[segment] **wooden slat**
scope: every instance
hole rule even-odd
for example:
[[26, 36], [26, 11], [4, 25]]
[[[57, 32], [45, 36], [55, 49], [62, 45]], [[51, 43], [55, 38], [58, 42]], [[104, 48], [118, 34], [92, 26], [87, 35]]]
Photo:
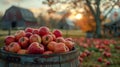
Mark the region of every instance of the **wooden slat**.
[[[65, 53], [58, 55], [60, 54], [58, 54], [48, 57], [33, 56], [29, 56], [23, 55], [25, 56], [21, 56], [17, 55], [19, 56], [16, 55], [9, 55], [12, 59], [12, 61], [11, 62], [7, 62], [7, 59], [0, 59], [0, 67], [79, 67], [79, 62], [78, 58], [79, 52], [78, 51], [74, 51], [74, 52]], [[16, 59], [16, 57], [21, 59], [20, 60], [20, 61], [17, 62]], [[9, 56], [7, 55], [9, 54], [4, 54], [4, 53], [1, 55], [5, 56]], [[11, 57], [13, 56], [13, 58]], [[3, 57], [5, 58], [7, 57]], [[35, 61], [37, 62], [34, 62]]]

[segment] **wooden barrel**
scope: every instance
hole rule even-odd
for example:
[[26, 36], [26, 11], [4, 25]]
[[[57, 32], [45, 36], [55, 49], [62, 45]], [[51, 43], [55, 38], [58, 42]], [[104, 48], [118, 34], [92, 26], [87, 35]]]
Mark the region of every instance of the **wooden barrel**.
[[13, 53], [11, 53], [4, 51], [1, 47], [0, 54], [0, 67], [79, 67], [80, 65], [80, 63], [78, 59], [79, 53], [78, 49], [76, 48], [75, 47], [72, 51], [65, 53], [56, 54], [44, 55], [33, 55], [31, 54], [21, 55]]

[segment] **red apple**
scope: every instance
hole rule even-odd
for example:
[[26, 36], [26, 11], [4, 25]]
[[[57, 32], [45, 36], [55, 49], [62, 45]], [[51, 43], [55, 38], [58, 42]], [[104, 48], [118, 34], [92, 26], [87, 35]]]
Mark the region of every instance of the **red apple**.
[[32, 34], [33, 33], [27, 32], [26, 32], [25, 36], [29, 38]]
[[9, 46], [8, 44], [8, 51], [11, 52], [15, 53], [19, 51], [21, 49], [20, 45], [16, 42], [12, 42], [12, 44], [11, 42]]
[[86, 43], [85, 42], [82, 46], [85, 48], [88, 48], [88, 44]]
[[53, 51], [54, 51], [55, 47], [56, 44], [57, 46], [57, 43], [53, 41], [51, 41], [47, 46], [48, 50]]
[[39, 36], [39, 30], [38, 29], [34, 29], [32, 33], [34, 34], [38, 34]]
[[110, 52], [111, 48], [107, 46], [104, 48], [104, 51]]
[[43, 45], [38, 43], [39, 42], [33, 42], [33, 44], [32, 42], [28, 48], [28, 53], [31, 54], [42, 54], [45, 50]]
[[91, 52], [88, 50], [83, 51], [87, 54], [87, 56], [91, 55]]
[[39, 35], [35, 34], [34, 34], [32, 35], [31, 35], [29, 39], [30, 43], [36, 42], [41, 43], [41, 37]]
[[105, 61], [106, 66], [107, 65], [110, 65], [111, 64], [110, 61]]
[[103, 55], [106, 57], [111, 57], [111, 53], [109, 52], [103, 52]]
[[50, 35], [53, 37], [53, 41], [57, 40], [56, 39], [55, 35], [53, 34]]
[[110, 61], [109, 61], [106, 59], [104, 59], [105, 66], [106, 65], [110, 65], [111, 64]]
[[57, 53], [62, 53], [67, 52], [66, 45], [63, 43], [57, 43], [57, 45], [55, 45], [55, 47], [54, 52]]
[[49, 32], [49, 34], [53, 37], [53, 41], [57, 40], [56, 39], [56, 37], [53, 33]]
[[117, 42], [116, 41], [111, 39], [110, 42], [112, 44], [117, 44]]
[[107, 47], [103, 44], [100, 44], [99, 47], [99, 49], [105, 49]]
[[70, 41], [65, 41], [65, 45], [71, 50], [73, 49], [74, 45], [74, 43]]
[[29, 27], [28, 26], [25, 30], [25, 32], [29, 32], [32, 33], [33, 32], [33, 28]]
[[8, 46], [5, 45], [4, 48], [5, 51], [9, 51]]
[[111, 53], [109, 51], [106, 55], [107, 57], [111, 57]]
[[27, 48], [29, 45], [29, 39], [26, 37], [21, 37], [18, 42], [19, 42], [20, 46], [23, 48]]
[[51, 51], [46, 51], [42, 54], [45, 55], [53, 54], [53, 52]]
[[15, 37], [17, 41], [22, 37], [24, 37], [26, 34], [24, 30], [20, 30], [15, 33]]
[[45, 58], [49, 58], [50, 56], [49, 55], [54, 53], [51, 51], [46, 51], [43, 53], [44, 57]]
[[57, 43], [61, 42], [65, 43], [65, 39], [62, 37], [57, 37], [56, 40]]
[[102, 41], [99, 39], [94, 39], [93, 44], [97, 45], [95, 44], [101, 44]]
[[15, 37], [12, 35], [8, 36], [4, 39], [6, 40], [4, 41], [6, 46], [10, 44], [10, 43], [15, 41]]
[[56, 29], [52, 31], [54, 32], [52, 33], [57, 37], [55, 38], [59, 37], [62, 37], [62, 32], [60, 30]]
[[86, 43], [91, 44], [91, 39], [87, 38], [86, 41]]
[[95, 45], [95, 48], [100, 49], [100, 45], [96, 44], [98, 45]]
[[110, 41], [109, 40], [105, 40], [102, 42], [106, 45], [109, 45], [110, 43]]
[[88, 55], [84, 52], [82, 52], [80, 55], [81, 58], [84, 58]]
[[73, 41], [73, 39], [71, 38], [65, 38], [66, 41]]
[[78, 58], [80, 62], [83, 62], [83, 58], [82, 58], [79, 56]]
[[120, 46], [118, 45], [116, 45], [115, 48], [116, 49], [120, 50]]
[[53, 41], [53, 37], [52, 36], [48, 34], [49, 35], [45, 35], [42, 37], [42, 41], [43, 45], [47, 45], [49, 42]]
[[96, 60], [99, 62], [103, 62], [103, 61], [102, 57], [100, 57]]
[[39, 28], [39, 34], [41, 37], [47, 34], [49, 34], [50, 31], [48, 27], [44, 26], [43, 26]]
[[66, 46], [65, 45], [66, 52], [69, 52], [71, 50]]
[[17, 54], [27, 54], [27, 50], [26, 49], [22, 49], [18, 51]]
[[81, 42], [85, 41], [86, 38], [84, 37], [80, 37], [79, 40]]

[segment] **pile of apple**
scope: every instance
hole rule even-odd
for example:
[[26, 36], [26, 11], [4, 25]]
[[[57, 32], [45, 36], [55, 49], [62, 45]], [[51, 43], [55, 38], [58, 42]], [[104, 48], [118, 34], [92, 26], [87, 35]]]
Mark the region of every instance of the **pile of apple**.
[[51, 30], [47, 27], [43, 26], [38, 29], [31, 28], [29, 27], [24, 30], [20, 30], [15, 33], [14, 35], [6, 36], [4, 43], [5, 43], [4, 50], [10, 52], [20, 54], [48, 54], [59, 53], [63, 53], [68, 52], [72, 50], [73, 50], [74, 46], [74, 42], [73, 42], [72, 38], [65, 38], [62, 36], [62, 32], [61, 31], [57, 29], [50, 31]]
[[[117, 40], [111, 39], [104, 39], [94, 38], [90, 38], [80, 37], [82, 38], [77, 38], [73, 40], [79, 45], [81, 53], [80, 51], [79, 60], [82, 64], [82, 62], [87, 63], [88, 63], [92, 61], [89, 59], [92, 59], [94, 62], [92, 63], [94, 64], [95, 61], [96, 63], [96, 61], [102, 64], [108, 65], [112, 64], [111, 59], [114, 59], [113, 54], [116, 53], [114, 52], [118, 50], [118, 52], [120, 48], [119, 44], [120, 42], [115, 41]], [[87, 59], [87, 62], [86, 61]]]

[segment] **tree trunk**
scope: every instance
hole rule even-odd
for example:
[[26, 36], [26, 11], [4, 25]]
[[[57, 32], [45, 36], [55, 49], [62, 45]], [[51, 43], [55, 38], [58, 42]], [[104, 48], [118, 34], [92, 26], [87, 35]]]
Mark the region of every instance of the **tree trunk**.
[[101, 23], [100, 18], [97, 17], [96, 20], [96, 31], [95, 34], [96, 32], [96, 37], [101, 37]]

